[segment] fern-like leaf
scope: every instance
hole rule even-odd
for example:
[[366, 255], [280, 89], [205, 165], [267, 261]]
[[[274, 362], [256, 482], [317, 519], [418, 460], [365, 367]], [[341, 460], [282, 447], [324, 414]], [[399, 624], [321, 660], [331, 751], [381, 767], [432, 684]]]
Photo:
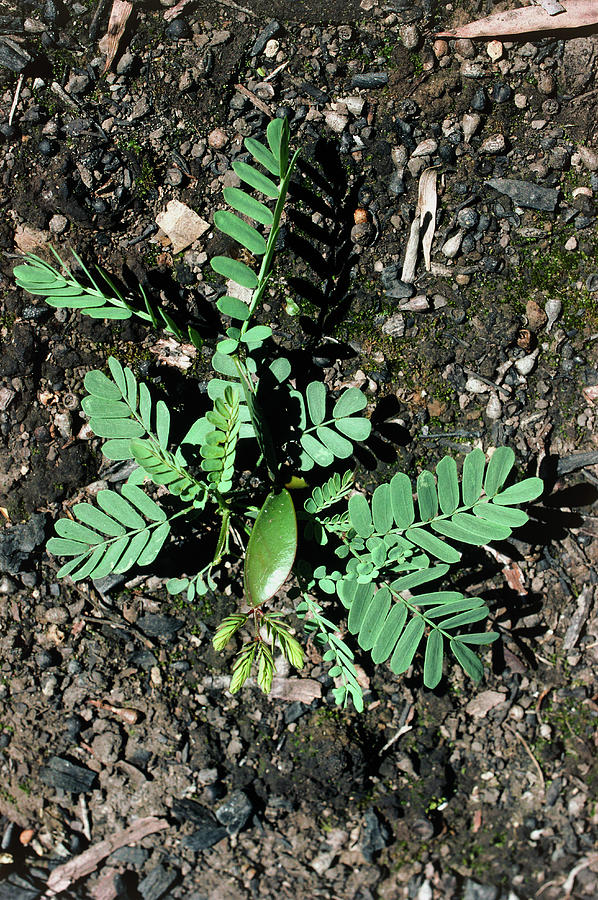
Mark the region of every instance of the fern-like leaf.
[[49, 538], [46, 549], [54, 555], [72, 557], [58, 572], [58, 577], [69, 575], [75, 581], [87, 577], [100, 578], [110, 574], [121, 574], [136, 564], [144, 567], [154, 561], [169, 533], [170, 525], [163, 510], [146, 494], [134, 485], [124, 485], [121, 494], [108, 490], [99, 491], [96, 497], [97, 507], [89, 503], [76, 504], [72, 509], [77, 521], [67, 518], [60, 518], [55, 525], [56, 537]]

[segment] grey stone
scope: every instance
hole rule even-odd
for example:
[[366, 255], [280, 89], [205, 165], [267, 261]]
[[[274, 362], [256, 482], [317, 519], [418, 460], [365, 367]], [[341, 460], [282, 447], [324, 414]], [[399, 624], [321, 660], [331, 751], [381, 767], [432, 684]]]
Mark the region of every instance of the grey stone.
[[500, 193], [507, 194], [517, 205], [527, 208], [544, 211], [552, 212], [556, 209], [559, 193], [557, 189], [547, 188], [533, 183], [520, 180], [505, 178], [492, 178], [485, 183]]
[[180, 874], [177, 869], [168, 869], [160, 865], [158, 865], [148, 873], [146, 877], [142, 879], [138, 886], [138, 892], [144, 900], [159, 900], [166, 895], [168, 891], [178, 879]]
[[470, 879], [466, 879], [464, 886], [463, 900], [496, 900], [499, 894], [499, 889], [492, 885], [486, 885], [480, 884]]
[[598, 292], [598, 273], [593, 273], [586, 279], [586, 287], [589, 292], [593, 293]]
[[388, 82], [389, 78], [388, 74], [384, 73], [365, 73], [354, 75], [351, 80], [351, 87], [368, 89], [369, 88], [376, 88], [385, 86]]
[[208, 849], [221, 841], [228, 836], [227, 829], [221, 826], [215, 825], [205, 825], [182, 840], [182, 845], [192, 851], [196, 852]]
[[44, 541], [45, 535], [46, 515], [38, 513], [31, 516], [27, 522], [10, 527], [0, 533], [0, 573], [15, 575], [19, 573], [22, 569], [34, 550]]
[[20, 875], [15, 872], [11, 872], [0, 884], [0, 900], [37, 900], [41, 896], [40, 887], [33, 882], [28, 877]]
[[246, 824], [253, 811], [253, 806], [248, 796], [242, 791], [238, 790], [233, 792], [216, 810], [216, 818], [227, 830], [230, 835], [237, 834]]
[[31, 55], [21, 46], [7, 37], [2, 37], [0, 40], [0, 65], [17, 73], [22, 72], [32, 61]]
[[144, 633], [153, 637], [166, 636], [172, 636], [183, 627], [183, 622], [172, 617], [156, 614], [146, 614], [138, 619], [136, 624]]
[[378, 817], [374, 809], [368, 809], [365, 814], [362, 832], [361, 849], [366, 861], [373, 863], [375, 855], [387, 846], [390, 840], [390, 833], [387, 827], [381, 821]]

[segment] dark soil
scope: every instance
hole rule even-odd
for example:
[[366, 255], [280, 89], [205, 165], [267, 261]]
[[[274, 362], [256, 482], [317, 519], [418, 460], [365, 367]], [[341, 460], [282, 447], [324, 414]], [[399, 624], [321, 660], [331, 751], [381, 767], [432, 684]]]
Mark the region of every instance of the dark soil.
[[[192, 2], [169, 24], [162, 16], [169, 3], [136, 3], [108, 76], [96, 42], [107, 30], [110, 3], [73, 2], [4, 4], [0, 16], [0, 280], [0, 623], [0, 900], [42, 897], [53, 870], [147, 816], [162, 817], [164, 829], [103, 857], [95, 872], [80, 870], [60, 896], [94, 898], [297, 898], [483, 900], [596, 896], [597, 565], [598, 239], [595, 204], [598, 190], [596, 34], [502, 44], [434, 43], [434, 32], [507, 6], [474, 0], [449, 5], [399, 0]], [[233, 697], [228, 691], [231, 655], [213, 652], [213, 630], [236, 602], [223, 570], [221, 591], [192, 606], [167, 595], [166, 578], [195, 571], [201, 539], [193, 528], [177, 534], [152, 571], [98, 585], [56, 580], [57, 562], [43, 550], [54, 520], [74, 502], [127, 479], [127, 471], [102, 459], [100, 441], [89, 438], [81, 408], [84, 375], [114, 355], [171, 402], [182, 434], [205, 394], [213, 348], [221, 328], [215, 304], [221, 285], [206, 261], [233, 248], [212, 229], [178, 254], [154, 223], [171, 199], [180, 200], [211, 223], [245, 136], [262, 138], [269, 118], [237, 85], [291, 121], [292, 146], [301, 146], [302, 173], [292, 189], [273, 289], [262, 314], [280, 344], [320, 371], [332, 389], [355, 384], [367, 391], [374, 436], [357, 453], [358, 484], [368, 489], [400, 469], [414, 477], [445, 455], [508, 444], [516, 451], [519, 474], [542, 474], [547, 492], [530, 512], [532, 520], [493, 556], [482, 549], [469, 555], [457, 588], [484, 596], [501, 639], [485, 656], [486, 682], [476, 688], [455, 665], [433, 693], [423, 689], [420, 661], [401, 679], [359, 657], [367, 708], [362, 716], [335, 708], [326, 664], [310, 643], [303, 675], [282, 671], [274, 694], [266, 699], [253, 685]], [[50, 244], [67, 260], [74, 249], [88, 265], [98, 263], [126, 290], [141, 284], [158, 303], [202, 331], [204, 348], [177, 347], [135, 320], [112, 325], [49, 306], [15, 288], [11, 271], [25, 249], [51, 260]], [[423, 167], [438, 166], [438, 214], [429, 273], [420, 258], [413, 287], [399, 281]], [[487, 184], [492, 179], [513, 179], [557, 192], [553, 211], [538, 209]], [[325, 197], [336, 213], [325, 220], [317, 197]], [[18, 52], [30, 54], [20, 84]], [[354, 76], [386, 74], [356, 87]], [[453, 256], [447, 243], [459, 233], [462, 241]]]

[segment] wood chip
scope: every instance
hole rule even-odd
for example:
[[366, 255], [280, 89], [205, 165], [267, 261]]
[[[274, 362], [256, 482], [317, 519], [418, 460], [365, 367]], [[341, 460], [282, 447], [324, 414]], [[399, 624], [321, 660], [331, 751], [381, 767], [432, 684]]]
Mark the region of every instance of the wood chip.
[[119, 43], [124, 33], [128, 19], [133, 8], [133, 4], [127, 0], [114, 0], [111, 11], [106, 35], [99, 41], [98, 45], [101, 53], [106, 55], [106, 61], [103, 74], [106, 74], [110, 68], [118, 50]]
[[172, 200], [167, 205], [166, 210], [158, 215], [155, 221], [172, 242], [172, 252], [176, 254], [190, 245], [210, 228], [210, 224], [202, 218], [185, 204], [177, 200]]
[[465, 708], [466, 712], [476, 718], [484, 718], [489, 711], [505, 702], [506, 698], [505, 694], [497, 691], [489, 690], [479, 694], [470, 701]]
[[125, 829], [93, 845], [87, 850], [52, 871], [47, 882], [47, 889], [43, 898], [49, 898], [60, 892], [65, 891], [76, 881], [92, 873], [104, 859], [118, 849], [138, 842], [145, 837], [170, 827], [167, 821], [153, 816], [149, 816], [136, 821]]
[[533, 6], [517, 9], [512, 8], [469, 23], [459, 28], [437, 33], [436, 37], [479, 39], [537, 32], [541, 33], [586, 27], [598, 24], [598, 3], [594, 0], [568, 0], [565, 12], [555, 15], [550, 15], [541, 7]]
[[563, 650], [566, 651], [573, 649], [579, 638], [584, 625], [587, 622], [594, 596], [594, 590], [592, 586], [586, 585], [577, 598], [577, 609], [570, 618], [570, 622], [563, 640]]
[[431, 247], [435, 231], [437, 204], [437, 192], [436, 188], [437, 172], [436, 167], [431, 167], [424, 170], [420, 176], [418, 194], [418, 204], [420, 211], [420, 229], [423, 233], [422, 238], [422, 248], [426, 270], [430, 272], [431, 264]]
[[175, 18], [182, 12], [184, 7], [192, 0], [180, 0], [175, 6], [168, 9], [163, 13], [163, 18], [168, 22], [172, 21]]
[[313, 700], [321, 697], [322, 685], [314, 679], [306, 678], [290, 678], [274, 677], [272, 684], [272, 689], [267, 697], [273, 699], [275, 698], [290, 701], [298, 701], [309, 705]]
[[416, 209], [416, 215], [411, 225], [409, 237], [402, 269], [401, 280], [405, 283], [414, 283], [419, 241], [420, 223], [419, 214]]

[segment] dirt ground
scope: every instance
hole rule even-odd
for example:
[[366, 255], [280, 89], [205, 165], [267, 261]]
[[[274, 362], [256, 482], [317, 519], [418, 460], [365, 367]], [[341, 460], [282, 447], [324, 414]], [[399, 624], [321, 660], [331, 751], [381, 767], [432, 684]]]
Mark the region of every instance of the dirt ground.
[[[227, 900], [282, 897], [354, 900], [554, 900], [596, 897], [598, 573], [598, 281], [596, 199], [598, 192], [598, 32], [497, 42], [435, 39], [438, 32], [509, 6], [489, 0], [331, 0], [326, 5], [308, 0], [194, 0], [168, 22], [169, 2], [135, 2], [109, 73], [97, 43], [108, 30], [110, 2], [21, 0], [0, 8], [0, 510], [0, 900], [47, 897]], [[192, 526], [176, 535], [152, 568], [96, 584], [56, 579], [57, 561], [43, 550], [54, 520], [73, 503], [127, 479], [123, 465], [106, 463], [81, 411], [84, 374], [115, 356], [170, 402], [184, 432], [184, 413], [202, 402], [221, 325], [215, 304], [223, 289], [207, 260], [232, 248], [213, 228], [178, 252], [155, 222], [171, 200], [180, 200], [211, 225], [245, 136], [263, 137], [270, 116], [289, 116], [292, 147], [301, 147], [302, 169], [336, 212], [329, 220], [305, 200], [298, 175], [291, 193], [272, 290], [261, 315], [286, 351], [307, 353], [332, 389], [356, 384], [366, 390], [373, 437], [356, 451], [357, 484], [368, 489], [400, 469], [414, 477], [442, 457], [507, 444], [516, 452], [518, 473], [543, 476], [546, 494], [530, 508], [530, 522], [495, 550], [471, 552], [456, 587], [484, 597], [501, 638], [484, 656], [485, 681], [476, 687], [455, 665], [433, 692], [423, 689], [420, 659], [402, 679], [358, 656], [367, 709], [362, 715], [335, 707], [326, 662], [309, 642], [304, 672], [280, 671], [273, 694], [265, 698], [254, 685], [233, 696], [227, 691], [231, 656], [211, 649], [214, 629], [235, 602], [230, 583], [192, 606], [166, 593], [167, 579], [193, 570], [202, 537]], [[127, 290], [140, 285], [174, 314], [190, 320], [205, 338], [201, 350], [179, 345], [133, 319], [112, 324], [50, 307], [15, 287], [12, 269], [29, 249], [50, 260], [49, 247], [100, 265]], [[422, 170], [437, 166], [438, 208], [429, 272], [419, 258], [413, 285], [400, 278]]]

